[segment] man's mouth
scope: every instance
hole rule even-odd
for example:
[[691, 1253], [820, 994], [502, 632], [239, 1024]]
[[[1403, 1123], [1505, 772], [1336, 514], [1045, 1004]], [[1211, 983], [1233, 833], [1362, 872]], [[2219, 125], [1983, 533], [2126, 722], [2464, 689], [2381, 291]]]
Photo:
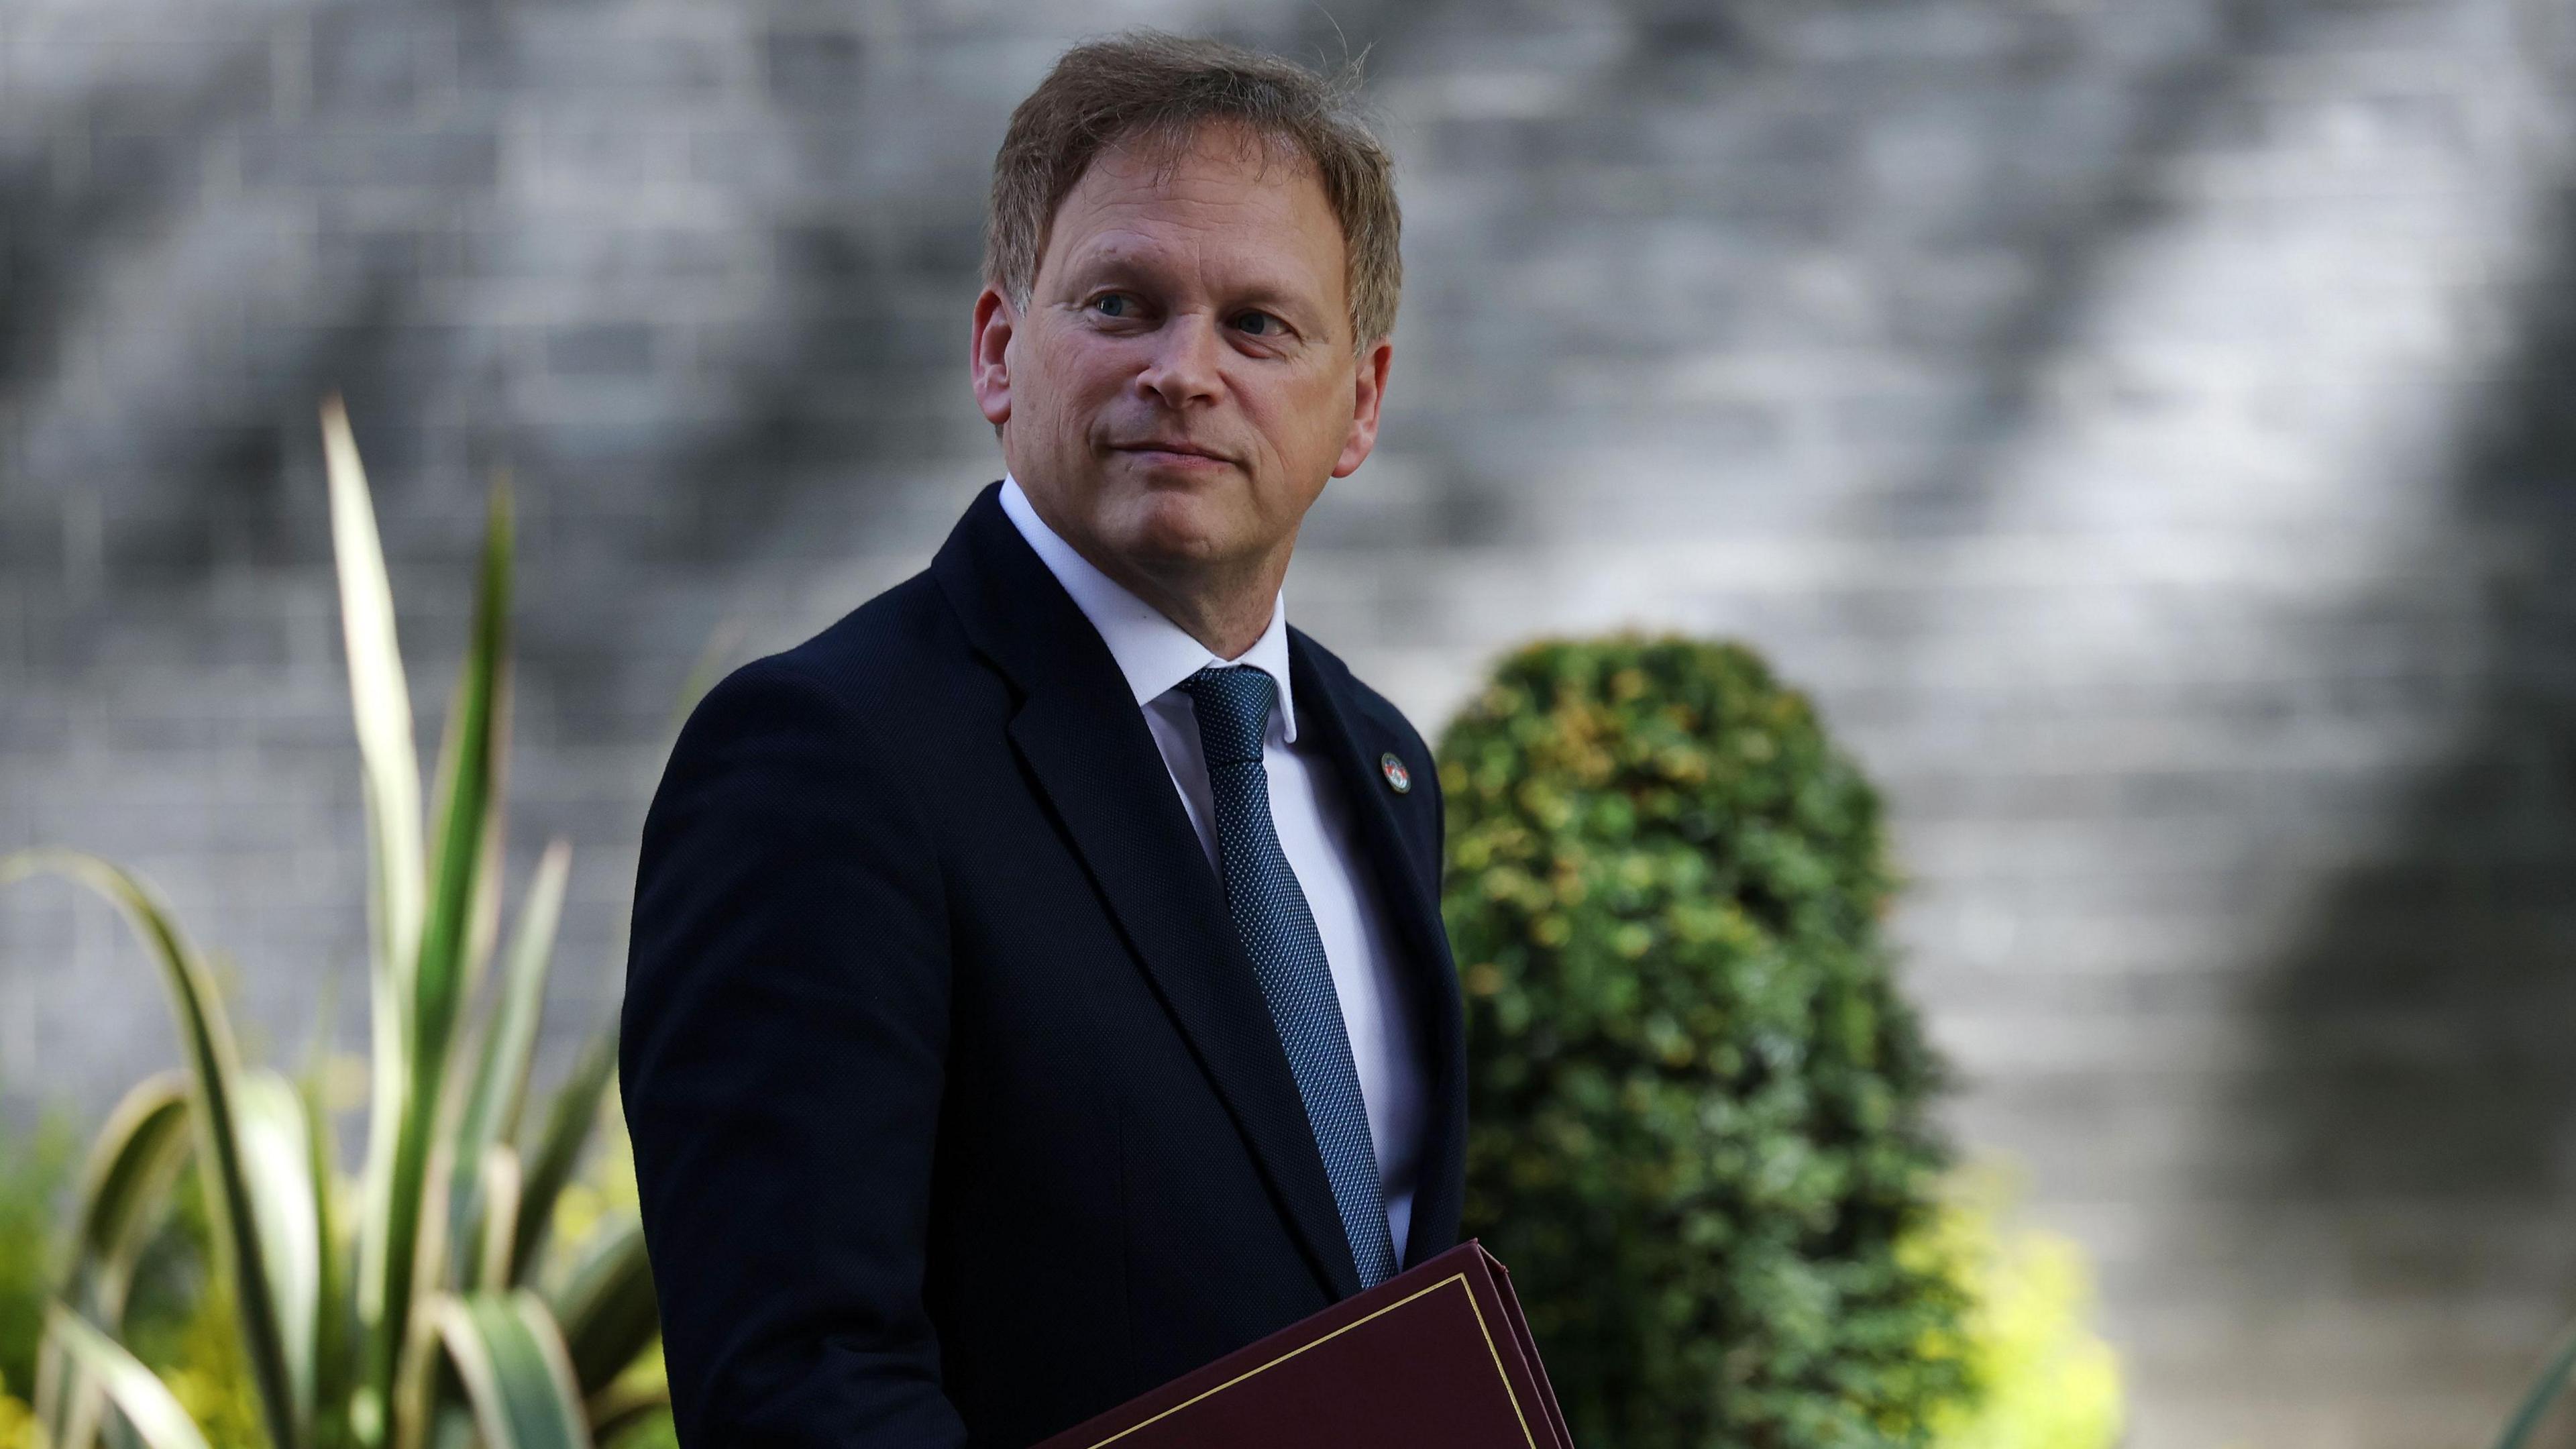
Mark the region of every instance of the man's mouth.
[[1147, 439], [1112, 445], [1112, 450], [1133, 453], [1198, 459], [1214, 462], [1231, 462], [1230, 457], [1184, 440], [1163, 440]]

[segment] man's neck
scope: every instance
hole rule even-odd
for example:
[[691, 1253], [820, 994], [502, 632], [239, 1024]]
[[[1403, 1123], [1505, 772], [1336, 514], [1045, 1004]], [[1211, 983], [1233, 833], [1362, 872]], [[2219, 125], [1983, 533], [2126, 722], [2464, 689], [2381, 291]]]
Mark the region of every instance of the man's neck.
[[1067, 543], [1108, 577], [1137, 596], [1207, 648], [1219, 659], [1234, 660], [1251, 648], [1269, 628], [1286, 569], [1287, 549], [1252, 565], [1218, 569], [1186, 568], [1148, 569], [1088, 547], [1079, 539], [1067, 538]]
[[1130, 559], [1098, 546], [1084, 530], [1067, 526], [1072, 521], [1050, 517], [1048, 503], [1019, 483], [1020, 496], [1045, 527], [1087, 563], [1225, 661], [1238, 658], [1260, 640], [1271, 624], [1298, 531], [1293, 531], [1273, 551], [1255, 559], [1206, 564], [1181, 559], [1146, 561]]

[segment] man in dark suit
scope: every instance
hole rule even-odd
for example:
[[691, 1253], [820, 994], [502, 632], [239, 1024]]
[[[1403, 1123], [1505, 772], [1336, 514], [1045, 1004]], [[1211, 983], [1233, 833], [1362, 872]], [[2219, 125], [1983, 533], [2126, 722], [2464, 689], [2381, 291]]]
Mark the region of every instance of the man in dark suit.
[[683, 1446], [1021, 1446], [1068, 1426], [1455, 1245], [1463, 1190], [1464, 1072], [1459, 995], [1437, 908], [1443, 813], [1432, 757], [1402, 715], [1285, 619], [1282, 582], [1301, 518], [1329, 480], [1357, 470], [1375, 442], [1399, 274], [1388, 158], [1344, 110], [1346, 88], [1279, 61], [1208, 43], [1145, 35], [1074, 49], [1016, 113], [996, 164], [985, 287], [974, 308], [972, 383], [1010, 469], [976, 498], [930, 566], [803, 644], [735, 671], [696, 708], [675, 749], [644, 828], [620, 1069]]

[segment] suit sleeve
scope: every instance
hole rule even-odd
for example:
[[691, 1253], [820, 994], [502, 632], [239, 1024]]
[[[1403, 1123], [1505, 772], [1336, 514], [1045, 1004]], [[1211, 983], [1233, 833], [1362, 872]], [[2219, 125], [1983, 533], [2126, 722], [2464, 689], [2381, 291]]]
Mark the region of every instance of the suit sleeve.
[[937, 854], [906, 782], [846, 705], [774, 658], [738, 670], [707, 696], [685, 725], [648, 814], [641, 847], [619, 1049], [623, 1107], [632, 1137], [645, 1240], [658, 1294], [677, 1435], [683, 1449], [884, 1449], [963, 1445], [967, 1431], [941, 1388], [938, 1344], [923, 1301], [925, 1247], [949, 1008], [949, 955]]

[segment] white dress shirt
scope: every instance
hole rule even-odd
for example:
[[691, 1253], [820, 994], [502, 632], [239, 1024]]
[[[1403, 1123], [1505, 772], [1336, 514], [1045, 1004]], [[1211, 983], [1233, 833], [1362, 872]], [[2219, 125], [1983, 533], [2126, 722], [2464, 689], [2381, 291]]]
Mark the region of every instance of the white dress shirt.
[[1205, 666], [1238, 664], [1261, 669], [1275, 682], [1277, 704], [1268, 723], [1263, 757], [1274, 829], [1310, 909], [1331, 969], [1365, 1104], [1397, 1261], [1402, 1262], [1421, 1156], [1426, 1091], [1401, 960], [1339, 782], [1314, 742], [1299, 746], [1282, 595], [1265, 632], [1240, 658], [1226, 661], [1082, 557], [1039, 517], [1014, 478], [1006, 474], [999, 500], [1013, 523], [1096, 629], [1130, 685], [1212, 869], [1223, 880], [1210, 789], [1192, 698], [1177, 686]]

